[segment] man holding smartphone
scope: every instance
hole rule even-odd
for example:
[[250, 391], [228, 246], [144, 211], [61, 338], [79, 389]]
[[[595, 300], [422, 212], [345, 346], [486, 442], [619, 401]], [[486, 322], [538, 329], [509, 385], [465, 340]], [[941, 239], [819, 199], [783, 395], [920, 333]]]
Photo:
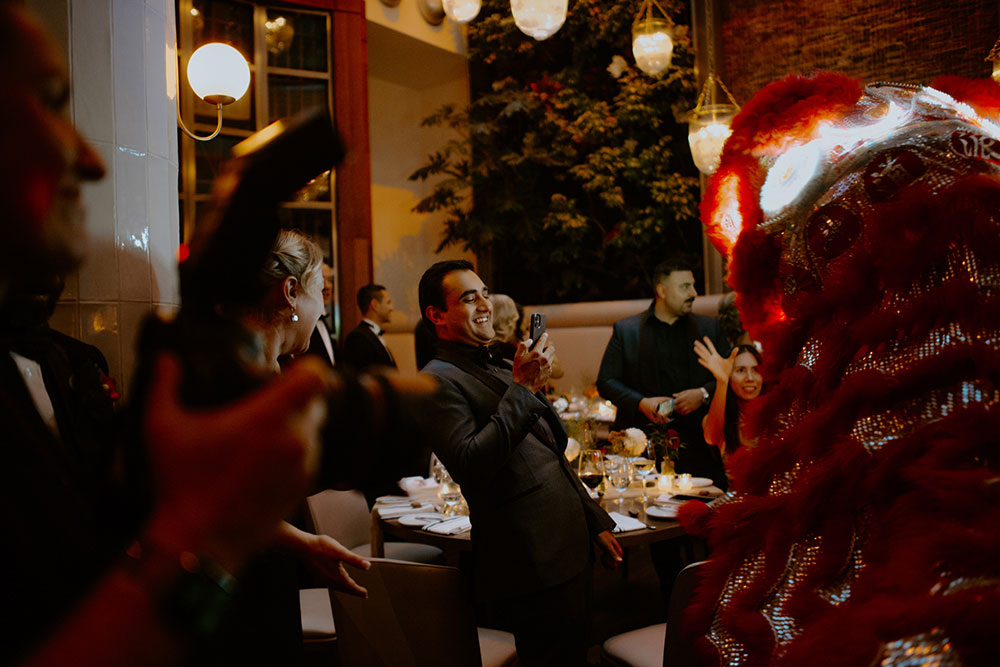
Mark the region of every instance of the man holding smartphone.
[[494, 336], [491, 305], [485, 285], [467, 261], [444, 261], [427, 269], [419, 283], [419, 299], [423, 317], [436, 329], [435, 358], [422, 369], [439, 381], [439, 392], [425, 412], [428, 434], [435, 452], [461, 487], [470, 509], [478, 600], [490, 603], [498, 619], [514, 633], [520, 662], [527, 665], [584, 665], [590, 614], [592, 543], [596, 545], [607, 563], [614, 566], [621, 561], [621, 549], [610, 532], [615, 523], [588, 494], [565, 459], [566, 433], [547, 400], [539, 391], [547, 381], [554, 352], [546, 334], [519, 344], [512, 363], [491, 356], [487, 347]]

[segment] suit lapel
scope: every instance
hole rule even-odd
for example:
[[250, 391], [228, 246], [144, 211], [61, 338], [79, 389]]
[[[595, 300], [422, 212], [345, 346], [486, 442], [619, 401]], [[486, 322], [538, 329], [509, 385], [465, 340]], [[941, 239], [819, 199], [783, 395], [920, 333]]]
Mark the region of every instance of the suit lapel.
[[648, 312], [639, 319], [638, 336], [638, 347], [639, 387], [644, 396], [656, 395], [657, 384], [655, 374], [656, 364], [650, 361], [656, 359], [654, 347], [654, 339], [648, 321], [652, 314]]
[[[476, 363], [467, 356], [445, 346], [438, 346], [436, 355], [439, 359], [449, 362], [474, 377], [501, 398], [508, 390], [508, 383]], [[564, 437], [565, 431], [561, 424], [552, 425], [550, 415], [558, 422], [558, 417], [549, 409], [543, 416], [548, 423], [546, 428], [540, 418], [531, 428], [531, 432], [542, 442], [561, 455], [561, 449], [565, 449], [565, 437], [560, 438], [560, 432]]]

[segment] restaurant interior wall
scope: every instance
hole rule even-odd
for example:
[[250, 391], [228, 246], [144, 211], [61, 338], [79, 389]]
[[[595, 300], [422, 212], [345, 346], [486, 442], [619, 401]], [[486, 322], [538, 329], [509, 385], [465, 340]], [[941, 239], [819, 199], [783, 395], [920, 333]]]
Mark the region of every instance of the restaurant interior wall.
[[100, 155], [108, 172], [100, 183], [84, 185], [82, 192], [91, 244], [86, 262], [66, 279], [66, 286], [51, 322], [56, 329], [97, 346], [108, 360], [111, 374], [124, 394], [135, 363], [134, 342], [142, 321], [152, 309], [175, 310], [179, 304], [175, 252], [179, 231], [177, 197], [178, 162], [174, 91], [174, 0], [28, 0], [27, 6], [38, 14], [63, 47], [69, 64], [72, 88], [69, 115]]
[[947, 3], [936, 0], [846, 0], [829, 4], [807, 0], [727, 0], [719, 2], [722, 61], [721, 74], [741, 104], [766, 84], [793, 73], [807, 75], [817, 70], [838, 71], [866, 81], [881, 80], [926, 84], [939, 75], [956, 74], [971, 77], [989, 77], [993, 65], [984, 60], [1000, 33], [1000, 4], [993, 0], [955, 0]]
[[435, 254], [443, 232], [442, 214], [422, 214], [412, 211], [415, 204], [430, 192], [429, 184], [409, 181], [408, 177], [428, 156], [450, 138], [448, 130], [420, 127], [420, 121], [445, 103], [469, 104], [469, 85], [464, 36], [459, 27], [447, 20], [433, 27], [420, 17], [414, 3], [404, 2], [392, 9], [375, 0], [367, 0], [369, 123], [371, 156], [372, 244], [374, 282], [386, 285], [397, 309], [387, 329], [387, 340], [402, 370], [416, 372], [411, 332], [419, 316], [417, 285], [420, 275], [433, 262], [448, 258], [464, 258], [474, 261], [472, 254], [453, 247]]

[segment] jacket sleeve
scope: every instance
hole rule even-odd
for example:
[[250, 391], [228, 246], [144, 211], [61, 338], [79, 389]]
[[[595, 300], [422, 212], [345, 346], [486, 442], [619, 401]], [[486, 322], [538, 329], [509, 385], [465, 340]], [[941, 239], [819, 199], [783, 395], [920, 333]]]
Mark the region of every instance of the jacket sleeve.
[[597, 388], [601, 396], [615, 404], [620, 415], [626, 417], [628, 421], [634, 421], [637, 415], [639, 403], [645, 397], [624, 382], [625, 368], [624, 338], [619, 323], [615, 323], [612, 334], [603, 356], [597, 380]]
[[540, 401], [526, 388], [516, 382], [510, 385], [489, 419], [482, 424], [478, 422], [469, 398], [458, 382], [449, 377], [436, 375], [439, 380], [439, 391], [428, 407], [424, 416], [425, 427], [437, 454], [455, 480], [474, 489], [484, 489], [504, 466], [514, 449], [526, 436], [540, 416], [548, 407]]

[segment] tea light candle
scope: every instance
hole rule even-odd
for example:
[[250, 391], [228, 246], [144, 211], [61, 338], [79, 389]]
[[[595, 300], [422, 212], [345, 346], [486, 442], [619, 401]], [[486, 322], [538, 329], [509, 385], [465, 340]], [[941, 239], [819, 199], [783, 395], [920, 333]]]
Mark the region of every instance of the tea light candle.
[[672, 494], [673, 490], [673, 475], [660, 475], [657, 482], [658, 492], [666, 494]]
[[689, 492], [692, 488], [692, 477], [689, 473], [684, 473], [677, 476], [677, 483], [678, 489], [682, 492]]

